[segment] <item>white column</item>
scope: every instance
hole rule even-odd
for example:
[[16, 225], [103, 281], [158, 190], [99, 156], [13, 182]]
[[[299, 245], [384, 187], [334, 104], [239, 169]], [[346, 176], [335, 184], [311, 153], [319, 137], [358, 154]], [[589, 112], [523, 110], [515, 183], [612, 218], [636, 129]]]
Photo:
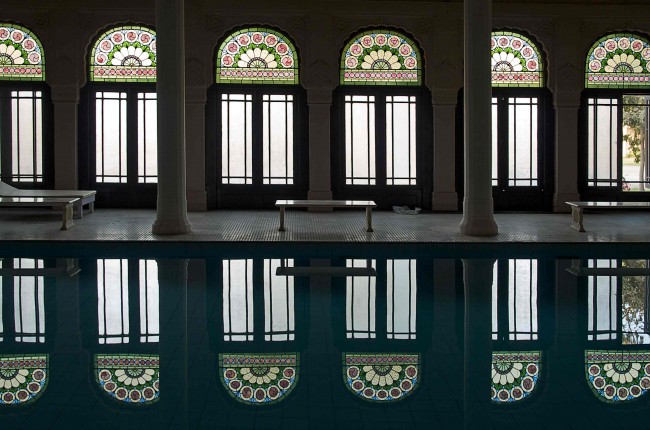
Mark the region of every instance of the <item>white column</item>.
[[463, 234], [475, 236], [490, 236], [498, 234], [498, 228], [494, 220], [491, 178], [491, 68], [489, 53], [491, 32], [491, 0], [465, 0], [464, 7], [464, 153], [464, 188], [463, 219], [459, 227]]
[[156, 0], [157, 51], [158, 143], [158, 179], [157, 218], [153, 226], [153, 233], [168, 235], [190, 233], [190, 226], [187, 216], [185, 154], [185, 80], [184, 17], [184, 0]]

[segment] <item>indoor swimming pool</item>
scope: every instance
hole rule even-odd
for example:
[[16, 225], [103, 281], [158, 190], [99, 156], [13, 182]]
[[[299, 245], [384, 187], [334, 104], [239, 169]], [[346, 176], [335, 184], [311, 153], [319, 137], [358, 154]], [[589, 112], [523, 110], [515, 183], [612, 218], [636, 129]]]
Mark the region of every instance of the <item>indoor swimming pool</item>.
[[650, 255], [601, 252], [568, 254], [561, 248], [546, 255], [493, 248], [482, 255], [441, 257], [443, 249], [411, 245], [379, 246], [288, 244], [273, 246], [189, 246], [176, 252], [193, 258], [176, 258], [150, 246], [147, 253], [137, 248], [67, 244], [32, 255], [28, 243], [11, 249], [5, 244], [0, 262], [0, 424], [1, 429], [139, 428], [208, 429], [375, 429], [473, 428], [590, 429], [649, 428], [650, 352]]

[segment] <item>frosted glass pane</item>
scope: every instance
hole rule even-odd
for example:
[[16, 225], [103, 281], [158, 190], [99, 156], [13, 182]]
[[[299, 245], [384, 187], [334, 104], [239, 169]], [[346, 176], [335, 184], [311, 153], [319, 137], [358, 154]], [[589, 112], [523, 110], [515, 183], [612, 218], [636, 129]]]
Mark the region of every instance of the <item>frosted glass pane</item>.
[[12, 91], [11, 96], [11, 179], [17, 182], [38, 182], [42, 181], [42, 107], [41, 92], [27, 91]]
[[[44, 292], [44, 278], [41, 276], [18, 276], [14, 278], [14, 319], [16, 335], [15, 342], [34, 343], [44, 343], [45, 325]], [[25, 259], [14, 259], [14, 268], [25, 269], [44, 268], [43, 260]]]
[[346, 130], [346, 184], [359, 185], [374, 185], [376, 180], [375, 155], [375, 100], [373, 96], [347, 96], [345, 104]]
[[244, 94], [222, 94], [222, 184], [252, 184], [252, 96]]
[[509, 260], [509, 314], [510, 340], [536, 340], [538, 336], [537, 332], [538, 328], [537, 315], [537, 260], [521, 260]]
[[[289, 276], [276, 276], [275, 273], [277, 268], [281, 266], [282, 261], [278, 259], [264, 259], [264, 294], [265, 316], [265, 340], [278, 341], [283, 341], [294, 340], [295, 323], [294, 294], [294, 278]], [[285, 266], [289, 267], [293, 267], [293, 260], [289, 259], [284, 262]]]
[[492, 339], [497, 341], [498, 337], [498, 262], [495, 262], [493, 266], [492, 294], [492, 300], [491, 302], [492, 310], [491, 314], [492, 318]]
[[416, 97], [395, 96], [386, 98], [386, 159], [387, 185], [416, 185]]
[[[346, 325], [348, 338], [376, 338], [375, 320], [376, 308], [376, 279], [372, 276], [350, 276], [346, 278]], [[346, 267], [375, 267], [375, 260], [346, 260]]]
[[293, 184], [293, 95], [263, 95], [263, 184]]
[[141, 342], [158, 342], [160, 330], [159, 321], [159, 291], [158, 268], [155, 260], [139, 260], [139, 290], [140, 312], [140, 326]]
[[156, 93], [138, 93], [138, 183], [157, 183], [157, 108]]
[[492, 185], [497, 187], [498, 183], [498, 113], [497, 98], [492, 97], [492, 110], [491, 115], [492, 123], [492, 127], [491, 131], [492, 135]]
[[537, 172], [538, 128], [537, 120], [538, 110], [536, 98], [509, 98], [509, 186], [537, 186]]
[[416, 297], [417, 293], [416, 264], [416, 260], [387, 260], [387, 337], [390, 339], [416, 339]]
[[98, 304], [99, 343], [128, 343], [129, 327], [128, 269], [128, 261], [124, 259], [97, 260]]
[[96, 97], [96, 182], [119, 183], [126, 183], [127, 165], [127, 112], [126, 93], [120, 93], [108, 92], [104, 93], [98, 92]]
[[251, 259], [241, 260], [223, 260], [223, 310], [224, 340], [229, 341], [240, 341], [253, 340], [253, 265]]

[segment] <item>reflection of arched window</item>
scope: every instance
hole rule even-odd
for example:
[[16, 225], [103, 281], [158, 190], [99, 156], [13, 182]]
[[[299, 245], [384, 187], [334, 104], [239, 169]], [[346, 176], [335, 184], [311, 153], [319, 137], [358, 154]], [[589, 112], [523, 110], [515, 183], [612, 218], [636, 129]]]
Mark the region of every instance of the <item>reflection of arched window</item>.
[[51, 186], [53, 178], [51, 142], [49, 138], [51, 130], [48, 125], [49, 110], [47, 106], [49, 102], [49, 91], [45, 83], [45, 55], [40, 40], [29, 30], [16, 24], [0, 23], [0, 131], [0, 174], [3, 181], [25, 187], [36, 187]]
[[160, 360], [158, 355], [108, 354], [97, 354], [95, 358], [95, 369], [96, 380], [104, 394], [120, 402], [132, 404], [150, 404], [158, 400], [160, 395], [160, 387], [159, 376]]
[[286, 353], [282, 354], [219, 354], [219, 375], [228, 393], [238, 401], [248, 405], [269, 405], [284, 400], [295, 387], [298, 381], [300, 370], [299, 353]]
[[80, 179], [84, 187], [98, 190], [98, 202], [115, 206], [152, 206], [155, 201], [155, 184], [157, 180], [157, 121], [155, 84], [156, 80], [156, 34], [152, 29], [141, 26], [127, 25], [112, 28], [104, 32], [94, 40], [89, 55], [89, 84], [86, 91], [87, 96], [82, 107], [82, 115], [88, 119], [87, 146], [80, 149]]
[[[138, 331], [140, 343], [155, 343], [159, 341], [159, 288], [156, 262], [152, 260], [141, 260], [137, 261], [122, 259], [105, 259], [97, 261], [98, 316], [99, 344], [125, 344], [136, 338]], [[139, 321], [130, 321], [131, 311], [132, 306], [139, 310]], [[132, 286], [138, 285], [137, 289]]]
[[494, 31], [492, 35], [491, 42], [492, 86], [492, 182], [496, 207], [543, 208], [550, 200], [544, 199], [543, 190], [549, 188], [550, 180], [544, 166], [549, 160], [549, 156], [545, 151], [545, 91], [545, 61], [537, 44], [530, 38], [522, 34], [509, 31]]
[[588, 383], [595, 396], [600, 400], [609, 403], [619, 403], [631, 401], [647, 393], [650, 388], [650, 351], [644, 350], [625, 351], [609, 350], [586, 350], [585, 355], [585, 372]]
[[541, 351], [520, 351], [514, 352], [510, 351], [506, 352], [501, 351], [492, 353], [491, 385], [491, 396], [492, 402], [500, 404], [505, 404], [522, 400], [528, 397], [537, 386], [541, 368]]
[[421, 378], [420, 355], [416, 354], [401, 353], [395, 354], [363, 354], [343, 353], [343, 377], [347, 388], [360, 399], [377, 402], [391, 402], [401, 400], [412, 394], [417, 387]]
[[585, 66], [585, 91], [583, 99], [583, 134], [580, 181], [581, 193], [591, 198], [624, 199], [646, 199], [642, 194], [635, 194], [650, 189], [650, 161], [648, 153], [648, 115], [650, 111], [650, 42], [647, 37], [630, 33], [615, 33], [604, 36], [593, 44], [587, 55]]
[[261, 261], [249, 259], [240, 260], [224, 260], [222, 264], [223, 308], [223, 325], [224, 329], [223, 340], [228, 341], [255, 341], [254, 312], [254, 291], [253, 284], [256, 280], [261, 278], [264, 286], [263, 292], [264, 312], [264, 341], [295, 341], [295, 321], [294, 280], [293, 276], [284, 276], [276, 275], [276, 270], [282, 266], [293, 266], [293, 260], [267, 259]]
[[[44, 293], [45, 281], [44, 276], [38, 274], [40, 269], [44, 273], [44, 260], [34, 259], [17, 258], [0, 260], [0, 270], [12, 277], [4, 276], [5, 280], [14, 280], [3, 285], [3, 277], [0, 275], [0, 342], [4, 341], [5, 336], [11, 341], [18, 343], [37, 344], [45, 343], [45, 306]], [[11, 308], [13, 312], [9, 313], [8, 317], [13, 316], [13, 324], [4, 321], [3, 308], [3, 300], [9, 298], [9, 302], [13, 301]]]
[[10, 405], [26, 404], [36, 401], [44, 392], [49, 381], [48, 356], [44, 355], [22, 354], [24, 355], [0, 355], [0, 368], [3, 370], [0, 373], [0, 407]]
[[305, 99], [299, 86], [299, 57], [295, 46], [288, 36], [272, 28], [242, 28], [224, 37], [216, 52], [216, 85], [210, 102], [215, 128], [209, 131], [214, 134], [207, 139], [214, 147], [208, 148], [207, 165], [210, 200], [220, 206], [270, 206], [280, 194], [286, 197], [303, 195], [306, 185], [305, 171], [301, 169], [307, 161], [306, 148], [301, 143], [303, 138], [301, 125]]
[[342, 50], [340, 68], [340, 86], [337, 92], [336, 106], [338, 110], [338, 141], [332, 153], [332, 176], [334, 193], [337, 198], [346, 198], [361, 194], [372, 197], [381, 205], [401, 203], [422, 206], [429, 198], [423, 194], [430, 187], [427, 173], [423, 172], [425, 154], [421, 142], [430, 137], [423, 126], [423, 114], [425, 94], [422, 87], [423, 61], [418, 45], [409, 37], [398, 31], [381, 28], [361, 32], [351, 37]]

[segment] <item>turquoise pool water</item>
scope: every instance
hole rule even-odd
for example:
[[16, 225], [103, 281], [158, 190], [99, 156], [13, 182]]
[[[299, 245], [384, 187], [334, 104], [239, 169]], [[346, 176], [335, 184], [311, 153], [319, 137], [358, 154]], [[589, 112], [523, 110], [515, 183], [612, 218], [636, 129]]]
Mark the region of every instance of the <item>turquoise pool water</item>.
[[[201, 245], [173, 251], [139, 245], [123, 249], [74, 244], [65, 251], [4, 246], [1, 263], [0, 326], [0, 420], [2, 429], [136, 428], [283, 429], [530, 428], [534, 429], [649, 428], [650, 352], [650, 292], [648, 256], [633, 249], [595, 248], [584, 254], [567, 249], [526, 253], [524, 249], [472, 249], [469, 259], [448, 247], [451, 258], [439, 258], [446, 250], [414, 246], [365, 246], [285, 245], [274, 247]], [[172, 258], [184, 253], [194, 258]]]

